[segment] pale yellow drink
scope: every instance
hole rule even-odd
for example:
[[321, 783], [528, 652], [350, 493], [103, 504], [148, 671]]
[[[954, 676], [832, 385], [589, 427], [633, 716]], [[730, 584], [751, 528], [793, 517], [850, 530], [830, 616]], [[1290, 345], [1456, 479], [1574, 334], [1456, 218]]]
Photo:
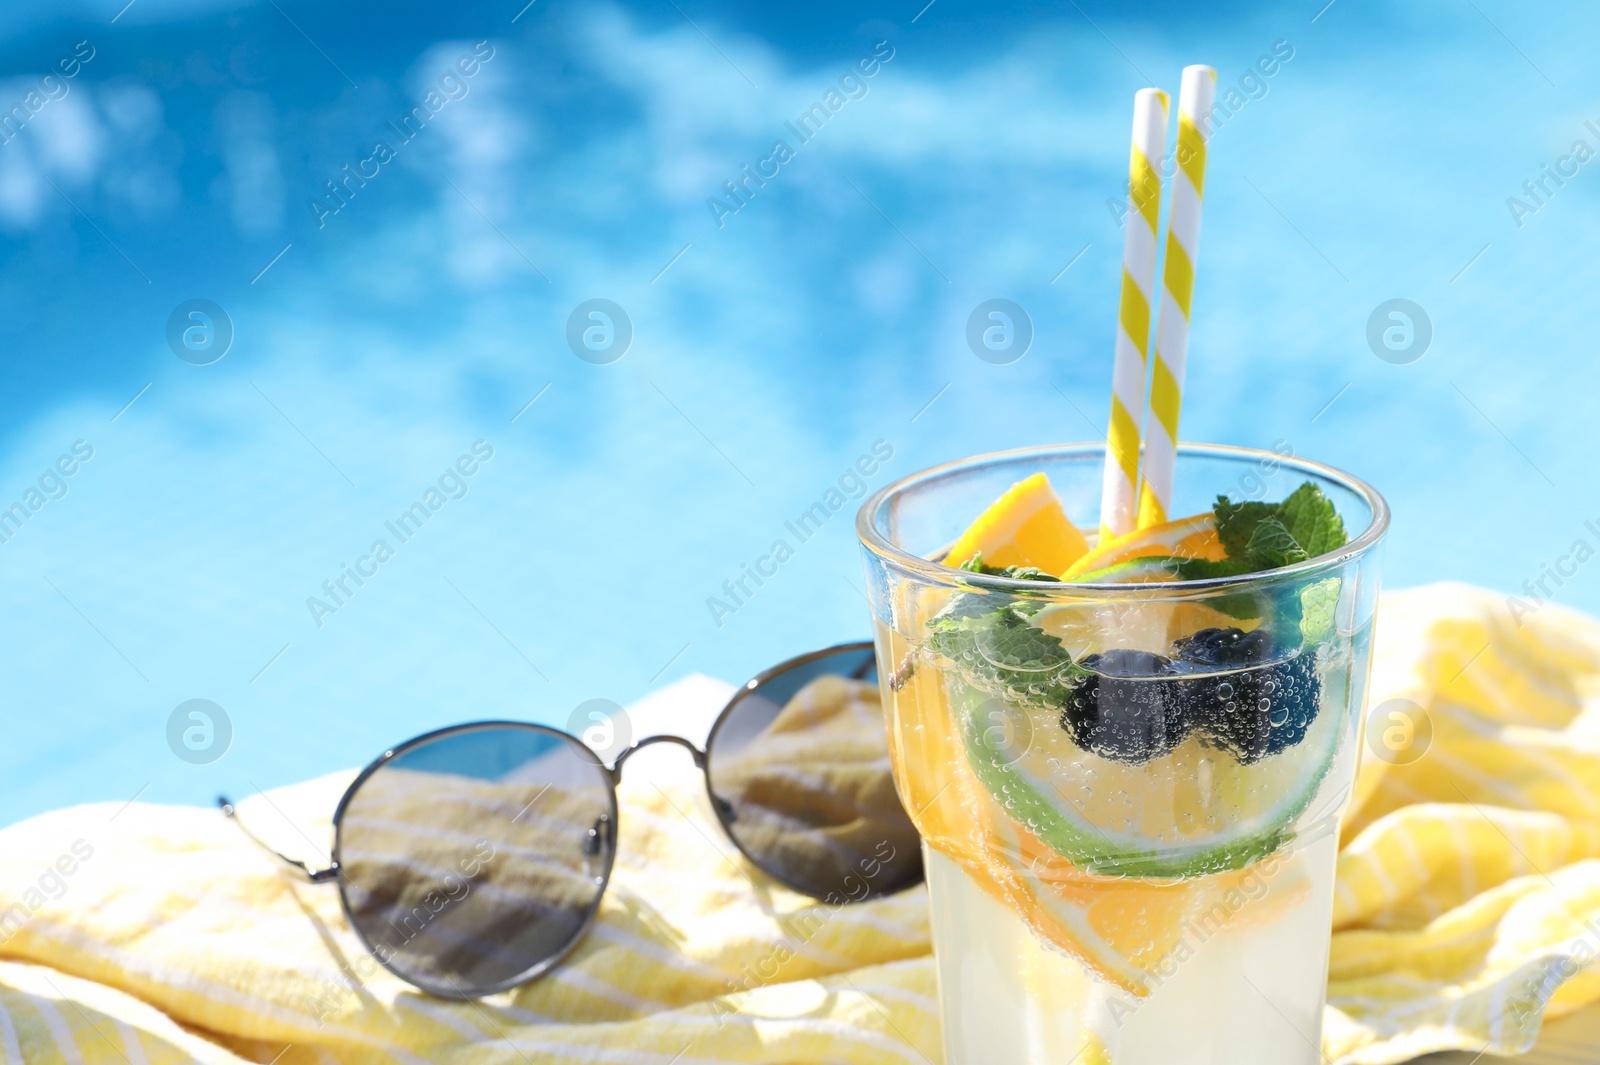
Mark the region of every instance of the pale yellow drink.
[[[976, 511], [969, 502], [1044, 469], [1068, 506], [1093, 508], [1098, 470], [1098, 448], [1061, 448], [982, 458], [907, 479], [870, 500], [862, 513], [891, 752], [901, 797], [924, 839], [947, 1065], [1079, 1062], [1085, 1065], [1314, 1065], [1319, 1061], [1338, 819], [1353, 780], [1377, 581], [1372, 552], [1387, 518], [1380, 499], [1362, 484], [1304, 463], [1297, 476], [1319, 479], [1357, 529], [1348, 549], [1283, 572], [1205, 583], [1174, 581], [1136, 588], [1023, 582], [952, 571], [926, 562]], [[1239, 452], [1200, 449], [1181, 480], [1226, 484]], [[1258, 657], [1243, 665], [1203, 659], [1207, 647], [1241, 645], [1257, 631]], [[1180, 707], [1200, 723], [1172, 724]], [[1128, 672], [1151, 661], [1166, 673]]]

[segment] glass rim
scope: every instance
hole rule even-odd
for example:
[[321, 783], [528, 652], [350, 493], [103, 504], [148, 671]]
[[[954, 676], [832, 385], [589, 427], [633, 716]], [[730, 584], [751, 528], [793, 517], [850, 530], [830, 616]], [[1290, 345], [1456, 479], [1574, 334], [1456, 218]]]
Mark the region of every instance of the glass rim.
[[856, 533], [861, 544], [889, 566], [939, 586], [954, 588], [980, 588], [1013, 594], [1025, 592], [1034, 598], [1083, 593], [1109, 598], [1165, 598], [1178, 595], [1252, 586], [1268, 581], [1300, 577], [1336, 568], [1376, 547], [1389, 526], [1390, 510], [1384, 498], [1368, 482], [1320, 462], [1253, 448], [1219, 444], [1179, 443], [1177, 456], [1267, 460], [1330, 480], [1361, 498], [1371, 510], [1371, 519], [1364, 530], [1338, 549], [1291, 565], [1239, 575], [1161, 582], [1157, 584], [1075, 581], [1058, 584], [984, 574], [952, 568], [899, 548], [878, 531], [873, 517], [889, 499], [927, 483], [984, 466], [1021, 460], [1105, 453], [1105, 443], [1080, 442], [1026, 447], [986, 453], [948, 462], [912, 473], [878, 490], [864, 501], [856, 516]]

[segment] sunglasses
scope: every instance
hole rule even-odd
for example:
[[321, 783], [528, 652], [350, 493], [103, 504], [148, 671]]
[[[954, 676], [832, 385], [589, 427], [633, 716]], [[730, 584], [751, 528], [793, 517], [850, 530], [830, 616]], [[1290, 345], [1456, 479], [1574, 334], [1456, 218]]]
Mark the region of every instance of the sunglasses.
[[703, 773], [712, 810], [734, 846], [765, 875], [798, 892], [836, 905], [891, 894], [921, 882], [923, 873], [917, 834], [897, 795], [891, 773], [872, 642], [836, 646], [785, 661], [741, 686], [717, 716], [703, 750], [684, 737], [657, 734], [627, 746], [608, 767], [592, 748], [568, 733], [545, 726], [501, 720], [459, 724], [418, 736], [385, 752], [357, 775], [335, 808], [332, 862], [322, 870], [277, 852], [249, 831], [226, 796], [217, 803], [251, 838], [314, 883], [336, 883], [348, 921], [365, 947], [393, 974], [428, 993], [452, 999], [474, 998], [518, 986], [547, 972], [575, 949], [595, 920], [614, 865], [618, 820], [617, 785], [628, 757], [654, 743], [672, 743], [687, 749]]

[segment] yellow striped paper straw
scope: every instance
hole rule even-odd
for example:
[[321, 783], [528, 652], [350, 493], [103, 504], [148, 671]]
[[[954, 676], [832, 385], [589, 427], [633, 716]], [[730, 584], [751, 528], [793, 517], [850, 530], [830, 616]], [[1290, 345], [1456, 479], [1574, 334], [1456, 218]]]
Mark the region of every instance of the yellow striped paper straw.
[[1161, 187], [1156, 161], [1165, 145], [1169, 106], [1167, 93], [1148, 87], [1135, 95], [1129, 186], [1129, 208], [1126, 216], [1122, 280], [1113, 372], [1113, 388], [1101, 506], [1101, 543], [1135, 528], [1139, 464], [1139, 428], [1143, 417], [1158, 242], [1157, 238]]
[[1143, 480], [1140, 491], [1138, 526], [1144, 528], [1169, 521], [1181, 403], [1189, 335], [1192, 290], [1198, 251], [1206, 165], [1216, 73], [1210, 66], [1192, 65], [1183, 69], [1179, 100], [1176, 156], [1177, 170], [1173, 178], [1153, 374], [1151, 378], [1149, 407], [1143, 440], [1144, 448]]

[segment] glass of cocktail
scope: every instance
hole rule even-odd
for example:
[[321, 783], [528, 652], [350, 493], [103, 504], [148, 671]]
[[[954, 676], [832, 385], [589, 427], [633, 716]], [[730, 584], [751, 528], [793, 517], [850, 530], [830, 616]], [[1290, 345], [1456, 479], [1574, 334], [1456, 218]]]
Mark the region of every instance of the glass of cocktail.
[[1274, 453], [1210, 446], [1179, 447], [1171, 513], [1191, 516], [1095, 544], [1102, 490], [1103, 445], [1064, 445], [981, 456], [918, 473], [876, 493], [859, 512], [895, 780], [924, 846], [947, 1064], [1290, 1065], [1318, 1063], [1339, 820], [1354, 781], [1387, 505], [1367, 484], [1325, 466]]

